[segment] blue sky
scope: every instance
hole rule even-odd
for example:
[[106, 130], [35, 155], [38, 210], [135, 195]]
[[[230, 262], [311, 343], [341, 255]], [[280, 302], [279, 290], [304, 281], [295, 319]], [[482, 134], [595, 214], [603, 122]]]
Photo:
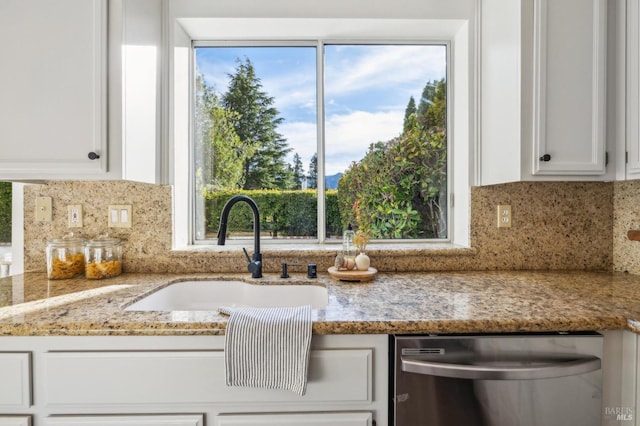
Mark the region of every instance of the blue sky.
[[[345, 171], [351, 162], [362, 158], [371, 143], [388, 140], [401, 134], [405, 108], [411, 95], [418, 101], [427, 81], [444, 78], [446, 74], [446, 51], [444, 46], [404, 45], [326, 45], [325, 50], [325, 131], [326, 175]], [[204, 75], [206, 82], [219, 93], [226, 93], [230, 76], [235, 71], [237, 58], [249, 57], [266, 93], [275, 99], [275, 105], [284, 121], [278, 130], [288, 141], [290, 147], [301, 156], [306, 171], [310, 159], [316, 150], [316, 49], [312, 47], [214, 47], [197, 49], [196, 60], [197, 71]]]

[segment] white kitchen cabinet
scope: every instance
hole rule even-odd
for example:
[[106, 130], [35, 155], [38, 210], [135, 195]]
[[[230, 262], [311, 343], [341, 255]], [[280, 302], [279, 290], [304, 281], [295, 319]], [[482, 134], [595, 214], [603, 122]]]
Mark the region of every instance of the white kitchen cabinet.
[[[16, 361], [11, 360], [3, 371], [0, 355], [0, 375], [8, 371], [11, 382], [34, 383], [27, 405], [15, 403], [0, 411], [0, 415], [31, 416], [34, 425], [97, 426], [134, 426], [151, 425], [174, 426], [197, 426], [205, 418], [207, 425], [214, 425], [218, 416], [223, 423], [242, 420], [249, 424], [263, 418], [274, 424], [369, 426], [375, 421], [378, 426], [386, 426], [388, 414], [388, 337], [384, 335], [313, 335], [306, 393], [302, 396], [287, 390], [234, 387], [227, 387], [225, 383], [224, 336], [94, 336], [0, 337], [1, 354], [23, 354], [21, 363], [31, 367], [33, 373], [25, 379]], [[0, 390], [5, 386], [0, 380]]]
[[604, 331], [605, 340], [603, 360], [602, 426], [618, 426], [622, 425], [633, 426], [638, 426], [637, 406], [638, 361], [638, 335], [632, 331]]
[[225, 360], [223, 351], [101, 351], [97, 352], [65, 351], [47, 353], [44, 357], [45, 367], [44, 379], [48, 384], [45, 394], [45, 402], [49, 407], [110, 406], [133, 404], [158, 405], [245, 403], [263, 403], [276, 402], [292, 404], [301, 402], [310, 403], [370, 403], [372, 399], [372, 349], [349, 349], [313, 350], [310, 357], [307, 392], [302, 398], [290, 391], [227, 387], [225, 383]]
[[32, 425], [30, 416], [4, 416], [0, 415], [0, 426], [30, 426]]
[[[24, 409], [30, 407], [31, 403], [31, 354], [28, 352], [0, 352], [0, 412], [18, 409]], [[3, 425], [2, 420], [0, 420], [0, 425]]]
[[606, 180], [613, 172], [607, 172], [606, 104], [607, 34], [607, 0], [523, 0], [514, 2], [509, 0], [489, 0], [482, 2], [481, 71], [481, 135], [479, 149], [479, 184], [484, 185], [514, 181], [541, 180]]
[[215, 418], [215, 426], [372, 426], [372, 413], [323, 413], [297, 414], [280, 414], [222, 415]]
[[44, 424], [54, 426], [204, 426], [203, 416], [200, 414], [195, 415], [143, 415], [121, 416], [117, 415], [107, 416], [60, 416], [47, 418]]
[[0, 4], [0, 55], [2, 62], [0, 69], [0, 163], [0, 180], [17, 180], [61, 178], [82, 178], [93, 179], [105, 177], [108, 169], [106, 106], [107, 100], [106, 92], [107, 0], [3, 0]]
[[534, 106], [532, 175], [603, 175], [605, 171], [606, 63], [606, 40], [607, 0], [534, 0], [534, 61], [533, 88]]
[[626, 131], [625, 146], [626, 156], [625, 173], [624, 178], [629, 179], [636, 179], [640, 178], [640, 27], [640, 4], [635, 0], [628, 0], [626, 4], [626, 103]]

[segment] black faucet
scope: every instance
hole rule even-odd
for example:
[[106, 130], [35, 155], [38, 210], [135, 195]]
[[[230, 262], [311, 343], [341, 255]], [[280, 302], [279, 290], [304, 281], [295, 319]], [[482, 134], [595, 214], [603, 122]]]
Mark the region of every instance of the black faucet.
[[252, 278], [262, 278], [262, 255], [260, 251], [260, 219], [257, 205], [253, 199], [245, 195], [235, 195], [224, 206], [221, 214], [219, 230], [218, 231], [218, 245], [224, 245], [225, 243], [227, 230], [227, 224], [229, 212], [233, 205], [241, 201], [246, 202], [252, 208], [254, 219], [254, 248], [253, 259], [249, 258], [247, 251], [243, 247], [243, 250], [248, 261], [248, 269], [252, 274]]

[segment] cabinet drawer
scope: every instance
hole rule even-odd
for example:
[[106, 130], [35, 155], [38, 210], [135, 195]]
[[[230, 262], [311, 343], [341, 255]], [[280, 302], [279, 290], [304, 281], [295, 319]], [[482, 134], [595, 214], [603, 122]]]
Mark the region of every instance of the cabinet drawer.
[[221, 415], [216, 417], [214, 425], [217, 426], [372, 426], [372, 414], [367, 412], [357, 413], [304, 413], [282, 414], [254, 414], [232, 415]]
[[0, 356], [0, 410], [9, 410], [19, 408], [28, 408], [31, 404], [31, 354], [28, 352], [2, 352]]
[[189, 415], [146, 415], [140, 416], [136, 415], [126, 416], [117, 415], [97, 416], [60, 416], [50, 417], [45, 419], [45, 425], [68, 426], [204, 426], [203, 415], [199, 414], [195, 415]]
[[0, 426], [30, 426], [32, 425], [30, 416], [4, 416], [0, 415]]
[[46, 404], [50, 406], [88, 405], [95, 406], [146, 404], [154, 405], [171, 404], [259, 403], [265, 402], [338, 403], [370, 403], [372, 393], [372, 349], [316, 350], [311, 352], [307, 391], [306, 395], [301, 397], [290, 391], [228, 387], [225, 383], [224, 351], [174, 351], [88, 352], [49, 352], [45, 357]]

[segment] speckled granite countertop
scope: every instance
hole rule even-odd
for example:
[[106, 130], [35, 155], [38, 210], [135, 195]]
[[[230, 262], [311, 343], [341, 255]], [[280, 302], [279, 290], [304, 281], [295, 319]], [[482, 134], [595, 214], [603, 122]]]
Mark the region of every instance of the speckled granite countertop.
[[89, 280], [81, 279], [50, 281], [42, 273], [31, 273], [0, 279], [0, 335], [224, 335], [227, 317], [211, 311], [135, 312], [122, 309], [147, 294], [176, 281], [223, 278], [272, 284], [305, 282], [328, 286], [329, 300], [327, 307], [313, 311], [313, 330], [314, 334], [407, 333], [460, 333], [626, 329], [640, 333], [640, 276], [618, 273], [578, 272], [514, 272], [452, 272], [379, 274], [371, 283], [342, 283], [323, 274], [316, 280], [293, 276], [288, 281], [273, 276], [258, 280], [249, 279], [247, 274], [185, 274], [181, 275], [153, 274], [128, 274], [105, 280]]

